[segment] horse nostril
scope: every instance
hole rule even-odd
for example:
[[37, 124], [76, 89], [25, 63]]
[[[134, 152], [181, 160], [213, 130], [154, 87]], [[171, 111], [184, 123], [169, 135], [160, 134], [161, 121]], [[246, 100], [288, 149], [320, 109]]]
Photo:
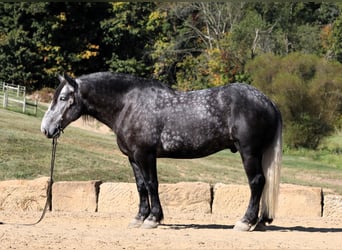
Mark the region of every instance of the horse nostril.
[[49, 135], [48, 134], [48, 131], [44, 128], [43, 127], [42, 131], [45, 136]]

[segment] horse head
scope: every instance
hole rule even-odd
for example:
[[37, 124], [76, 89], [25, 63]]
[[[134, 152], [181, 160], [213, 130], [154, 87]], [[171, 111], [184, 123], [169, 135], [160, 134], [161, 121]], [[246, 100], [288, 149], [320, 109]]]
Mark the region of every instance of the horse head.
[[41, 125], [41, 131], [49, 138], [58, 137], [63, 130], [65, 128], [73, 121], [74, 121], [80, 117], [82, 113], [82, 103], [79, 96], [79, 87], [77, 81], [66, 74], [64, 76], [58, 75], [60, 83], [55, 92], [51, 103], [43, 118]]

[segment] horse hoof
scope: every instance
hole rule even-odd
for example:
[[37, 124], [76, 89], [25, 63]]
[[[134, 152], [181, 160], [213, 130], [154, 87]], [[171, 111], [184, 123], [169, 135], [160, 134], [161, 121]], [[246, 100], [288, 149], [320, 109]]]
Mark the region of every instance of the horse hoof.
[[266, 231], [266, 225], [264, 223], [260, 222], [255, 225], [251, 227], [250, 231], [255, 231], [253, 230], [258, 231]]
[[237, 221], [233, 229], [237, 231], [250, 231], [250, 230], [252, 226], [249, 224], [245, 222], [239, 221]]
[[157, 228], [160, 223], [152, 219], [146, 219], [143, 223], [141, 227], [142, 228], [146, 229], [150, 229]]
[[133, 218], [135, 219], [131, 219], [133, 220], [129, 223], [128, 228], [137, 228], [141, 227], [141, 226], [144, 222], [145, 221], [139, 218]]

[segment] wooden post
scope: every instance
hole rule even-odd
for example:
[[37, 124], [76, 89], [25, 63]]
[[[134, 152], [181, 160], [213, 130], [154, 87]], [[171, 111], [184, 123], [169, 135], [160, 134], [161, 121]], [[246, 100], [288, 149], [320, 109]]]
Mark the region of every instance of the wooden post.
[[8, 95], [6, 89], [4, 93], [3, 103], [3, 107], [6, 109], [8, 105]]
[[23, 113], [25, 113], [26, 109], [26, 96], [24, 96], [23, 103]]
[[38, 101], [36, 98], [35, 100], [34, 113], [36, 117], [37, 115]]

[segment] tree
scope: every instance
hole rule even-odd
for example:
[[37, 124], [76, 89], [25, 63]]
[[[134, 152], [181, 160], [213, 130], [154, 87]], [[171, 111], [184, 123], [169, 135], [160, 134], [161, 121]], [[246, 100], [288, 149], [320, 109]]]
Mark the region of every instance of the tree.
[[203, 43], [207, 50], [217, 49], [221, 49], [220, 40], [233, 29], [235, 25], [241, 21], [244, 12], [243, 9], [245, 3], [229, 2], [202, 2], [198, 3], [188, 3], [177, 6], [174, 10], [176, 16], [183, 21], [184, 26], [192, 30]]
[[99, 30], [99, 20], [107, 17], [108, 11], [108, 3], [58, 3], [48, 2], [30, 3], [24, 2], [20, 3], [0, 3], [1, 22], [0, 25], [0, 60], [2, 67], [0, 70], [0, 78], [4, 81], [12, 81], [18, 84], [25, 85], [30, 88], [35, 89], [45, 86], [53, 86], [56, 84], [55, 75], [64, 71], [68, 71], [77, 75], [106, 68], [99, 54], [101, 32], [95, 32]]
[[108, 55], [105, 62], [109, 69], [116, 72], [132, 73], [143, 76], [150, 76], [153, 69], [153, 65], [151, 59], [151, 47], [154, 43], [154, 37], [158, 30], [148, 29], [149, 25], [149, 19], [155, 8], [155, 3], [123, 2], [112, 3], [111, 13], [111, 17], [106, 19], [101, 22], [101, 29], [103, 33], [101, 55]]
[[[4, 3], [0, 3], [0, 60], [1, 64], [0, 75], [0, 79], [6, 81], [31, 87], [41, 79], [39, 72], [41, 71], [41, 65], [39, 62], [40, 56], [36, 46], [36, 40], [34, 35], [28, 27], [32, 24], [32, 20], [29, 18], [34, 14], [40, 15], [44, 10], [45, 4], [43, 3], [38, 4], [36, 9], [30, 8], [30, 4], [26, 3], [16, 3], [12, 4]], [[27, 23], [23, 23], [23, 19], [27, 21]]]
[[102, 38], [103, 36], [100, 25], [101, 21], [109, 17], [111, 7], [109, 3], [91, 3], [77, 2], [54, 3], [53, 2], [49, 4], [49, 13], [53, 16], [54, 22], [49, 31], [51, 36], [46, 40], [48, 51], [50, 48], [57, 54], [51, 58], [54, 62], [66, 71], [69, 71], [76, 75], [92, 72], [107, 70], [106, 64], [104, 62], [106, 56], [102, 52]]
[[180, 25], [173, 25], [174, 29], [173, 38], [169, 38], [167, 50], [168, 58], [175, 58], [173, 65], [176, 65], [176, 84], [179, 89], [187, 90], [205, 88], [224, 84], [235, 80], [235, 75], [241, 71], [242, 62], [232, 48], [231, 43], [231, 32], [243, 16], [243, 9], [244, 3], [231, 3], [185, 3], [169, 6], [169, 16], [173, 16], [172, 21]]
[[[332, 57], [340, 62], [342, 62], [342, 15], [340, 14], [333, 24], [332, 28], [331, 41], [329, 45], [330, 45], [330, 53], [332, 53]], [[339, 4], [339, 9], [341, 13], [342, 10], [342, 4]]]
[[55, 75], [64, 71], [77, 75], [98, 71], [108, 70], [135, 74], [159, 79], [183, 89], [196, 89], [219, 85], [234, 81], [251, 81], [244, 68], [247, 62], [259, 55], [266, 53], [285, 55], [295, 52], [322, 55], [332, 60], [340, 58], [341, 43], [340, 6], [334, 3], [280, 3], [216, 2], [196, 3], [163, 2], [155, 3], [130, 2], [114, 3], [38, 2], [34, 3], [20, 2], [16, 3], [0, 3], [0, 62], [2, 66], [0, 73], [1, 80], [12, 81], [30, 86], [35, 89], [45, 86], [52, 86], [56, 84]]

